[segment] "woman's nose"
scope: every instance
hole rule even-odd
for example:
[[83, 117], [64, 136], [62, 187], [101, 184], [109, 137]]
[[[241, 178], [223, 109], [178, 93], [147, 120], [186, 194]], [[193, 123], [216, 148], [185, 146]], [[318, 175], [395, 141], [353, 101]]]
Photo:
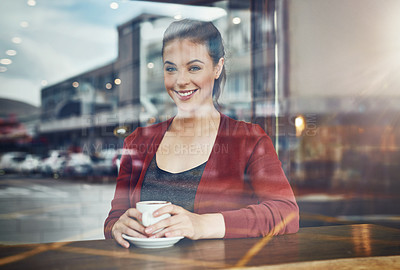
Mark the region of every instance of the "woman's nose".
[[187, 73], [188, 72], [182, 71], [178, 73], [177, 81], [177, 85], [180, 86], [184, 86], [188, 84], [189, 84], [189, 77]]

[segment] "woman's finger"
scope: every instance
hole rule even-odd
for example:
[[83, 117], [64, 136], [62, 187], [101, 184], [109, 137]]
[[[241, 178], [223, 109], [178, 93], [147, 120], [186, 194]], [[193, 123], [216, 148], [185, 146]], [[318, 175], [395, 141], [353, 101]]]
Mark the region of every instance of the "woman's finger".
[[[193, 225], [189, 216], [184, 214], [179, 215], [175, 215], [169, 218], [163, 220], [157, 223], [146, 228], [146, 234], [154, 238], [184, 236], [189, 238], [193, 238], [194, 234], [194, 230]], [[162, 230], [158, 232], [156, 231], [162, 229]]]
[[125, 213], [128, 217], [134, 218], [139, 221], [143, 220], [142, 219], [142, 216], [141, 211], [140, 213], [137, 209], [133, 208], [128, 209]]
[[[159, 230], [170, 227], [179, 222], [179, 217], [178, 215], [174, 215], [174, 216], [169, 217], [158, 222], [145, 228], [145, 233], [148, 235], [152, 236], [153, 234], [156, 235], [154, 232], [156, 232]], [[159, 236], [162, 231], [159, 231], [161, 232], [157, 233]], [[161, 235], [160, 237], [162, 237]]]
[[129, 247], [129, 242], [122, 238], [122, 234], [128, 235], [132, 237], [142, 238], [146, 238], [143, 225], [138, 222], [136, 218], [141, 218], [140, 212], [135, 209], [131, 208], [126, 211], [119, 219], [114, 225], [112, 230], [113, 238], [121, 245], [125, 247]]
[[120, 231], [123, 233], [129, 236], [139, 238], [147, 238], [147, 237], [144, 232], [143, 230], [143, 232], [139, 232], [136, 230], [132, 229], [129, 227], [125, 227]]
[[119, 232], [115, 232], [114, 237], [115, 241], [122, 246], [126, 248], [129, 248], [130, 245], [128, 241], [127, 241], [122, 238], [122, 234]]
[[156, 217], [160, 216], [164, 214], [166, 214], [177, 215], [186, 211], [188, 211], [181, 207], [176, 205], [170, 204], [171, 205], [167, 205], [160, 208], [155, 211], [154, 210], [153, 216]]
[[[145, 234], [145, 227], [136, 220], [133, 219], [127, 216], [125, 216], [121, 218], [121, 222], [122, 224], [125, 228], [133, 230], [138, 232], [143, 235]], [[134, 235], [128, 234], [132, 236]]]

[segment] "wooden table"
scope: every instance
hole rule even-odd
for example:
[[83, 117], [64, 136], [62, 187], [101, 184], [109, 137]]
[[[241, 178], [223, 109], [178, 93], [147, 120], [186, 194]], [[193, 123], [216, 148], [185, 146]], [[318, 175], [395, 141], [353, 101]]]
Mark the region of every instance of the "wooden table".
[[102, 240], [52, 243], [45, 244], [7, 245], [0, 245], [0, 269], [175, 269], [209, 269], [255, 267], [255, 269], [344, 269], [356, 269], [361, 266], [379, 269], [400, 269], [400, 230], [374, 225], [361, 224], [357, 225], [332, 226], [303, 228], [296, 234], [281, 236], [247, 239], [207, 240], [192, 241], [187, 239], [183, 239], [173, 247], [162, 249], [142, 249], [133, 247], [126, 249], [119, 246], [112, 240]]

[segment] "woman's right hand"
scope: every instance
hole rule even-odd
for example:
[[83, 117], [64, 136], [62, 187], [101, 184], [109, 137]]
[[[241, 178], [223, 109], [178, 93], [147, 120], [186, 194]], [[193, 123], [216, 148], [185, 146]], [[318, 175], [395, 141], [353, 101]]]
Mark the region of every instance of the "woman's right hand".
[[136, 208], [131, 208], [126, 211], [112, 227], [112, 235], [116, 242], [128, 249], [130, 245], [128, 241], [124, 240], [121, 234], [125, 234], [133, 237], [142, 238], [147, 238], [145, 231], [145, 227], [138, 222], [141, 220], [141, 214]]

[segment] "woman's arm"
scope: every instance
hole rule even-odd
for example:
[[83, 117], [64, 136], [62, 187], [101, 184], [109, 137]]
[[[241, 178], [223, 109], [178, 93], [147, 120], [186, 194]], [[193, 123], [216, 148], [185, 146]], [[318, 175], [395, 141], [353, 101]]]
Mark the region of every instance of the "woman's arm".
[[[111, 209], [105, 222], [104, 227], [104, 234], [106, 239], [110, 239], [113, 238], [112, 233], [112, 229], [114, 225], [118, 220], [125, 212], [126, 210], [130, 208], [129, 195], [129, 183], [131, 178], [132, 164], [130, 155], [124, 153], [121, 158], [121, 162], [120, 169], [117, 179], [116, 187], [113, 200], [111, 202]], [[126, 149], [124, 143], [124, 150]]]
[[131, 208], [129, 193], [131, 185], [135, 185], [140, 174], [142, 164], [139, 159], [134, 161], [132, 157], [137, 155], [134, 155], [136, 150], [131, 147], [133, 141], [138, 137], [139, 131], [137, 128], [132, 134], [125, 139], [122, 153], [119, 173], [116, 182], [116, 187], [114, 197], [111, 203], [111, 209], [107, 218], [104, 225], [104, 234], [106, 239], [113, 238], [112, 229], [114, 225], [127, 210]]
[[224, 218], [226, 229], [225, 238], [254, 237], [264, 236], [271, 233], [275, 235], [279, 234], [294, 233], [298, 231], [299, 225], [299, 210], [293, 192], [283, 171], [281, 165], [271, 141], [269, 137], [262, 131], [264, 135], [257, 141], [247, 164], [246, 175], [251, 186], [259, 202], [241, 209], [221, 212]]

